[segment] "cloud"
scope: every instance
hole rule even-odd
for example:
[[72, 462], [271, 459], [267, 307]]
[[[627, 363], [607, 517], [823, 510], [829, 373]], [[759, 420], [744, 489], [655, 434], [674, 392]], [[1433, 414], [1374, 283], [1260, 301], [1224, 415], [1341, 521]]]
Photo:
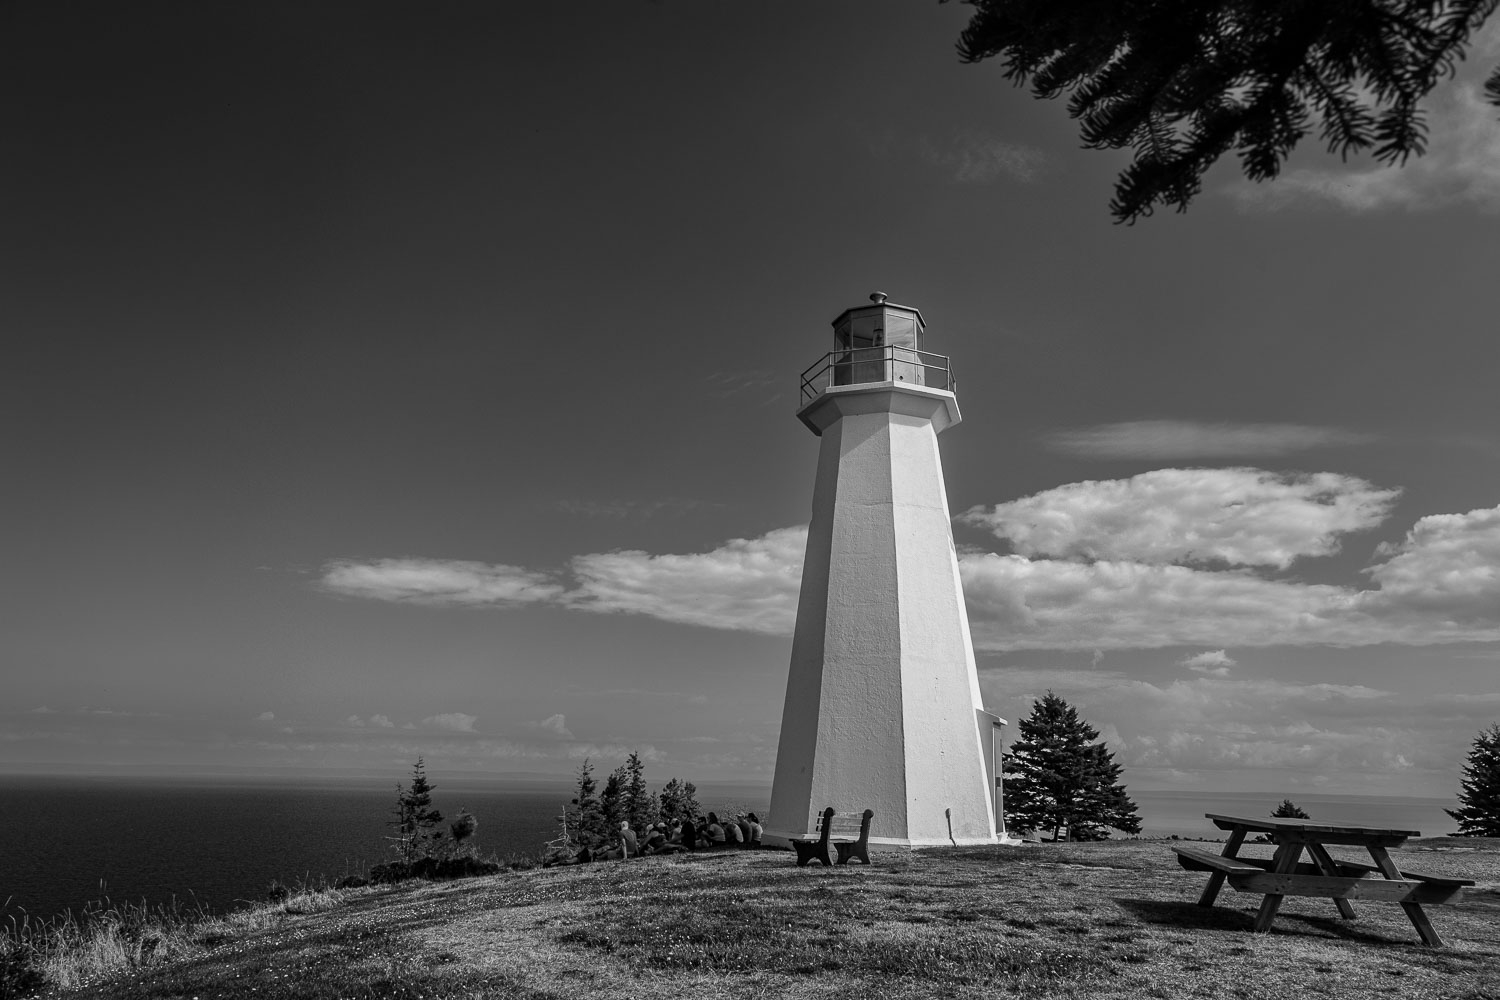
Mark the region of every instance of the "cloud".
[[265, 711], [256, 716], [256, 721], [267, 722], [273, 722], [277, 719], [272, 711]]
[[[960, 566], [976, 649], [992, 651], [1035, 649], [1081, 650], [1221, 645], [1247, 647], [1328, 645], [1350, 647], [1392, 643], [1407, 645], [1500, 641], [1500, 603], [1475, 602], [1472, 592], [1443, 593], [1436, 587], [1417, 594], [1268, 579], [1243, 570], [1209, 571], [1187, 567], [1104, 561], [1089, 563], [984, 554], [961, 557]], [[1382, 565], [1370, 570], [1378, 580]]]
[[[1077, 483], [963, 516], [1012, 539], [1019, 553], [965, 552], [959, 558], [975, 649], [994, 652], [1040, 649], [1094, 651], [1190, 646], [1206, 648], [1500, 642], [1500, 536], [1500, 508], [1421, 518], [1400, 544], [1382, 547], [1368, 573], [1370, 589], [1274, 576], [1297, 557], [1337, 552], [1340, 534], [1369, 527], [1383, 518], [1397, 492], [1333, 473], [1288, 477], [1252, 469], [1160, 470], [1127, 480]], [[550, 602], [582, 611], [642, 615], [669, 622], [778, 636], [792, 634], [807, 528], [776, 529], [757, 538], [735, 539], [704, 553], [654, 555], [639, 550], [579, 556], [571, 563], [577, 587], [550, 595]], [[1173, 564], [1173, 559], [1220, 563], [1220, 568]], [[1064, 559], [1025, 555], [1025, 551], [1063, 554]]]
[[1159, 420], [1143, 420], [1056, 431], [1043, 435], [1044, 444], [1053, 451], [1078, 457], [1112, 459], [1142, 459], [1172, 461], [1194, 459], [1264, 457], [1324, 447], [1358, 445], [1375, 441], [1375, 436], [1334, 428], [1294, 424], [1262, 423], [1238, 424]]
[[[1280, 769], [1287, 784], [1313, 785], [1318, 774], [1340, 772], [1357, 776], [1355, 785], [1388, 790], [1393, 775], [1420, 771], [1450, 780], [1475, 729], [1500, 710], [1500, 693], [1474, 699], [1440, 695], [1422, 697], [1360, 685], [1314, 684], [1260, 677], [1231, 678], [1205, 674], [1157, 684], [1109, 671], [1021, 668], [986, 668], [980, 675], [987, 702], [1011, 718], [1026, 718], [1033, 700], [1049, 689], [1066, 698], [1086, 718], [1116, 727], [1110, 746], [1135, 779], [1211, 781], [1213, 772], [1243, 769]], [[1432, 779], [1415, 778], [1406, 789], [1430, 786]]]
[[637, 550], [578, 556], [571, 565], [579, 584], [565, 599], [570, 606], [592, 612], [641, 614], [678, 623], [781, 635], [790, 634], [794, 621], [807, 529], [800, 527], [777, 529], [755, 539], [734, 539], [706, 553], [653, 555]]
[[50, 714], [56, 714], [56, 711], [45, 705], [30, 710], [31, 714], [45, 715]]
[[354, 727], [363, 727], [365, 724], [363, 720], [357, 715], [351, 715], [346, 718], [345, 723], [346, 725]]
[[458, 712], [440, 714], [428, 717], [422, 720], [422, 725], [431, 728], [436, 728], [456, 732], [470, 733], [475, 731], [476, 716]]
[[369, 717], [368, 725], [379, 728], [393, 728], [393, 724], [389, 718], [382, 714], [376, 714]]
[[1179, 665], [1198, 672], [1213, 676], [1223, 677], [1228, 676], [1230, 668], [1236, 665], [1236, 661], [1227, 655], [1225, 649], [1213, 650], [1187, 657], [1179, 661]]
[[959, 564], [977, 650], [1153, 648], [1176, 645], [1225, 645], [1248, 646], [1333, 643], [1360, 644], [1360, 625], [1333, 615], [1354, 596], [1341, 587], [1267, 580], [1245, 571], [1207, 571], [1188, 567], [1108, 561], [1086, 563], [987, 553], [962, 557]]
[[1123, 560], [1147, 563], [1210, 562], [1284, 569], [1300, 556], [1327, 556], [1339, 551], [1339, 535], [1373, 527], [1383, 520], [1400, 491], [1378, 489], [1362, 479], [1331, 473], [1290, 476], [1247, 468], [1220, 469], [1160, 469], [1123, 480], [1077, 482], [989, 508], [973, 507], [958, 520], [983, 527], [1011, 542], [1018, 554], [1094, 560]]
[[1500, 615], [1500, 507], [1459, 514], [1430, 515], [1419, 519], [1399, 544], [1383, 544], [1377, 553], [1386, 559], [1366, 571], [1379, 590], [1361, 595], [1362, 608], [1373, 614], [1437, 613], [1459, 622], [1494, 622]]
[[[1258, 184], [1240, 179], [1226, 189], [1242, 210], [1277, 210], [1301, 204], [1326, 204], [1357, 214], [1394, 208], [1417, 211], [1462, 204], [1490, 212], [1500, 211], [1500, 128], [1495, 119], [1495, 109], [1485, 101], [1481, 92], [1483, 76], [1493, 65], [1492, 58], [1482, 58], [1463, 64], [1453, 82], [1440, 84], [1423, 103], [1429, 128], [1427, 152], [1400, 166], [1374, 166], [1366, 169], [1306, 168], [1288, 170], [1275, 180]], [[1494, 54], [1500, 47], [1500, 24], [1494, 22], [1475, 39], [1474, 52]]]
[[543, 575], [512, 566], [466, 561], [411, 558], [392, 558], [365, 562], [334, 560], [325, 565], [321, 582], [323, 589], [348, 596], [422, 605], [513, 605], [553, 600], [565, 589]]
[[571, 739], [573, 735], [566, 725], [565, 716], [560, 713], [551, 716], [537, 724], [540, 728], [566, 739]]
[[964, 132], [942, 149], [924, 138], [919, 147], [923, 160], [948, 172], [952, 180], [959, 183], [987, 183], [1002, 179], [1026, 182], [1034, 181], [1047, 162], [1046, 154], [1035, 147], [1009, 142], [974, 132]]

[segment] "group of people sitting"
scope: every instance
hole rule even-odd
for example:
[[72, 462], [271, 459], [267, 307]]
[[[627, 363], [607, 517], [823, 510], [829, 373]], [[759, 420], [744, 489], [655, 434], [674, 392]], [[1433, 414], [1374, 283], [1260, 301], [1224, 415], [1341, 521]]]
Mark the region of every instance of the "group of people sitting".
[[740, 849], [760, 849], [763, 829], [756, 813], [739, 814], [721, 821], [716, 813], [710, 812], [707, 817], [679, 819], [654, 823], [639, 833], [631, 828], [627, 821], [621, 821], [618, 833], [618, 843], [607, 849], [592, 851], [585, 847], [577, 856], [576, 861], [603, 860], [707, 850]]

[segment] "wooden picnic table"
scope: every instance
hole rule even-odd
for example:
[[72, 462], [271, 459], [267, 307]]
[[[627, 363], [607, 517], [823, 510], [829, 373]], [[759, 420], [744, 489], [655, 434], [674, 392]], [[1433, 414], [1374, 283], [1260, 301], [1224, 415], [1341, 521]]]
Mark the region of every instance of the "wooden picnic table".
[[[1198, 901], [1200, 906], [1212, 906], [1226, 879], [1235, 890], [1265, 894], [1253, 926], [1256, 932], [1268, 931], [1284, 895], [1332, 898], [1343, 919], [1356, 917], [1350, 899], [1399, 902], [1426, 945], [1438, 948], [1444, 945], [1422, 908], [1422, 903], [1455, 904], [1461, 901], [1463, 888], [1475, 882], [1400, 870], [1387, 851], [1421, 832], [1356, 825], [1321, 823], [1306, 819], [1249, 818], [1211, 814], [1205, 816], [1230, 835], [1220, 855], [1190, 847], [1174, 846], [1180, 864], [1186, 869], [1211, 872], [1209, 881]], [[1264, 834], [1278, 846], [1272, 859], [1242, 858], [1237, 855], [1248, 834]], [[1374, 865], [1332, 859], [1327, 850], [1327, 845], [1362, 846], [1368, 850]], [[1311, 863], [1300, 862], [1304, 849]]]

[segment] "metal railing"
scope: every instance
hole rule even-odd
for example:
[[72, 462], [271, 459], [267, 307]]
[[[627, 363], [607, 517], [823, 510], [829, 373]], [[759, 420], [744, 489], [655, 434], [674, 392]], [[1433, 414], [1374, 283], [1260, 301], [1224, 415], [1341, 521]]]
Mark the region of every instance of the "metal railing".
[[883, 346], [830, 352], [802, 373], [800, 388], [800, 405], [804, 405], [831, 387], [884, 382], [900, 382], [953, 392], [956, 386], [948, 357], [896, 346]]

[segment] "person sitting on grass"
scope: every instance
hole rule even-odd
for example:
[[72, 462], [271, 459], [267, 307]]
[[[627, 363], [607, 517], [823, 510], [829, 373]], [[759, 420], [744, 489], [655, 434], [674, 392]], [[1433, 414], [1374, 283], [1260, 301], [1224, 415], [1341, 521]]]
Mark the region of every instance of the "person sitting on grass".
[[664, 853], [667, 846], [666, 834], [661, 828], [661, 824], [647, 827], [644, 836], [644, 841], [641, 848], [641, 855], [647, 855]]
[[628, 821], [621, 821], [619, 837], [621, 844], [622, 859], [640, 855], [638, 837], [630, 827]]
[[696, 850], [699, 846], [699, 830], [692, 817], [688, 816], [684, 820], [682, 826], [682, 843], [685, 848], [690, 851]]
[[751, 834], [750, 825], [744, 813], [738, 813], [735, 818], [735, 824], [740, 832], [739, 846], [742, 848], [749, 848], [751, 839], [750, 834]]
[[723, 824], [726, 836], [726, 847], [738, 848], [743, 846], [744, 836], [738, 824], [733, 818], [726, 818]]
[[709, 848], [722, 848], [726, 841], [726, 834], [715, 812], [709, 812], [707, 820], [707, 839]]
[[762, 840], [763, 828], [755, 812], [750, 812], [747, 817], [749, 824], [750, 834], [748, 840], [748, 846], [752, 849], [760, 849]]

